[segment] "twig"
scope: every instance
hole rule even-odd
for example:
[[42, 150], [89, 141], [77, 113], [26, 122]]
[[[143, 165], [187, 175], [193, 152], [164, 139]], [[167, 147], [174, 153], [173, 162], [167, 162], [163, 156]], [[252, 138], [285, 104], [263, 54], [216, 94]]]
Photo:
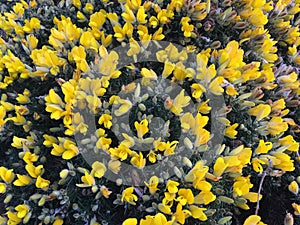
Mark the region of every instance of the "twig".
[[255, 213], [255, 215], [258, 215], [259, 207], [260, 199], [260, 195], [262, 188], [263, 183], [265, 178], [270, 172], [272, 166], [272, 162], [269, 158], [269, 164], [267, 168], [265, 169], [261, 175], [261, 178], [258, 191], [257, 202]]

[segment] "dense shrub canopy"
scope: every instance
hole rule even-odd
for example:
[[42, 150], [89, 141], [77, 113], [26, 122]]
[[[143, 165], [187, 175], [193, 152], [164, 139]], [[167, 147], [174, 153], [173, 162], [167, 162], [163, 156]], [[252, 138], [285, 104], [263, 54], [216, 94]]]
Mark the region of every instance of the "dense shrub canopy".
[[[300, 61], [299, 0], [205, 0], [177, 0], [163, 1], [121, 0], [117, 1], [97, 0], [22, 0], [18, 1], [1, 1], [0, 14], [0, 189], [0, 224], [122, 224], [126, 225], [223, 224], [297, 224], [300, 216], [299, 177], [300, 88], [299, 69]], [[275, 199], [280, 192], [282, 200], [278, 204]]]

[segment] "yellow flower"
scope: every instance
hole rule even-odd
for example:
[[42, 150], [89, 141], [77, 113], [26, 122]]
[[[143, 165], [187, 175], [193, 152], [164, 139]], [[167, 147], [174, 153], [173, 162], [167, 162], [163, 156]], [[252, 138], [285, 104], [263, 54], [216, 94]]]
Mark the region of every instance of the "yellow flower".
[[153, 35], [152, 40], [159, 40], [157, 41], [164, 39], [165, 37], [165, 35], [161, 32], [163, 32], [163, 28], [161, 26]]
[[17, 14], [19, 15], [17, 16], [20, 16], [24, 14], [25, 9], [24, 9], [22, 4], [20, 3], [16, 3], [13, 7], [13, 11]]
[[78, 11], [77, 12], [76, 16], [79, 22], [83, 22], [87, 21], [87, 18], [86, 17], [82, 12]]
[[2, 194], [6, 192], [6, 184], [5, 183], [1, 183], [0, 181], [0, 193]]
[[37, 161], [39, 157], [35, 154], [28, 151], [27, 153], [26, 151], [23, 157], [23, 160], [28, 164], [30, 164]]
[[230, 126], [225, 129], [225, 136], [226, 136], [232, 139], [235, 139], [238, 132], [237, 130], [236, 132], [236, 128], [240, 125], [237, 123], [234, 124]]
[[141, 74], [144, 78], [153, 79], [157, 79], [157, 76], [155, 72], [151, 69], [150, 70], [146, 68], [142, 68], [141, 70]]
[[272, 142], [264, 142], [264, 140], [260, 140], [259, 143], [259, 144], [255, 151], [255, 154], [265, 154], [269, 152], [272, 148], [273, 144], [272, 146]]
[[125, 201], [133, 205], [136, 205], [135, 201], [139, 200], [138, 199], [138, 197], [137, 196], [133, 194], [134, 188], [135, 187], [128, 187], [130, 188], [126, 188], [122, 193], [121, 200], [123, 202]]
[[[109, 76], [113, 78], [117, 78], [120, 74], [120, 71], [116, 70], [117, 64], [118, 64], [119, 56], [117, 52], [113, 51], [112, 51], [108, 54], [106, 53], [101, 56], [102, 59], [101, 60], [99, 66], [99, 71], [103, 74], [107, 76]], [[100, 48], [100, 55], [101, 53], [101, 47], [105, 48], [102, 45]], [[106, 49], [105, 50], [106, 52]]]
[[32, 180], [29, 176], [25, 175], [23, 175], [17, 174], [17, 178], [19, 179], [15, 180], [13, 184], [16, 186], [24, 186], [29, 184], [33, 181]]
[[107, 151], [109, 148], [112, 141], [110, 138], [100, 137], [96, 143], [96, 147], [105, 151]]
[[62, 100], [60, 96], [57, 94], [55, 92], [52, 88], [51, 90], [50, 88], [49, 93], [45, 98], [46, 102], [46, 111], [51, 113], [51, 119], [55, 119], [57, 120], [61, 118], [64, 114], [64, 110], [65, 104]]
[[45, 145], [47, 147], [51, 147], [53, 144], [58, 142], [58, 141], [55, 137], [45, 134], [43, 136], [45, 140], [43, 143], [43, 145]]
[[182, 17], [181, 22], [182, 28], [180, 29], [184, 32], [184, 36], [186, 37], [190, 37], [191, 36], [192, 32], [194, 29], [194, 25], [190, 24], [189, 25], [190, 19], [189, 17]]
[[173, 155], [174, 153], [174, 151], [176, 147], [179, 142], [178, 141], [174, 141], [170, 142], [169, 141], [165, 142], [160, 142], [160, 137], [159, 139], [153, 142], [153, 144], [156, 150], [163, 151], [164, 151], [164, 155], [166, 156]]
[[64, 221], [62, 220], [64, 219], [58, 218], [56, 219], [55, 219], [52, 225], [63, 225]]
[[193, 78], [195, 74], [195, 70], [191, 68], [186, 68], [186, 66], [180, 61], [179, 63], [178, 61], [175, 65], [173, 73], [175, 79], [179, 81], [181, 85], [183, 83], [185, 79], [189, 79], [189, 80]]
[[245, 177], [241, 176], [241, 177], [236, 178], [234, 183], [233, 186], [234, 195], [237, 196], [242, 196], [248, 194], [250, 190], [253, 186], [250, 181], [250, 176]]
[[264, 118], [268, 116], [271, 112], [271, 106], [267, 104], [260, 104], [256, 106], [255, 107], [248, 110], [248, 113], [253, 116], [256, 116], [256, 120], [259, 121]]
[[156, 156], [157, 158], [157, 156], [154, 151], [150, 150], [149, 154], [147, 156], [148, 160], [152, 163], [155, 163], [157, 159]]
[[276, 157], [279, 161], [276, 162], [275, 163], [273, 159], [273, 163], [274, 167], [280, 169], [284, 171], [294, 171], [295, 169], [294, 164], [294, 160], [291, 160], [291, 157], [285, 153], [279, 152], [275, 152], [271, 154]]
[[7, 224], [16, 225], [18, 224], [23, 220], [17, 216], [17, 212], [13, 212], [9, 211], [6, 213], [8, 218]]
[[205, 208], [200, 208], [196, 206], [192, 205], [190, 207], [191, 216], [196, 219], [199, 219], [201, 221], [205, 221], [207, 220], [207, 216], [206, 215], [203, 211], [207, 209]]
[[80, 44], [86, 48], [92, 49], [96, 51], [98, 51], [99, 44], [96, 40], [92, 33], [93, 32], [87, 31], [83, 33], [80, 38]]
[[81, 182], [82, 180], [83, 184], [76, 184], [76, 186], [81, 187], [90, 187], [94, 185], [95, 185], [95, 181], [94, 177], [91, 174], [90, 175], [86, 169], [84, 172], [84, 174], [81, 178]]
[[281, 133], [286, 131], [288, 128], [288, 123], [283, 121], [284, 120], [280, 117], [273, 117], [269, 122], [267, 128], [268, 128], [268, 132], [272, 135], [276, 135], [281, 134]]
[[295, 141], [292, 135], [287, 135], [289, 136], [284, 137], [280, 139], [279, 138], [279, 143], [283, 146], [290, 146], [286, 149], [293, 152], [298, 152], [299, 148], [299, 143]]
[[198, 112], [195, 118], [194, 123], [192, 126], [192, 130], [196, 136], [195, 145], [197, 147], [201, 145], [205, 144], [209, 141], [210, 137], [210, 132], [203, 128], [207, 123], [208, 122], [208, 118], [207, 116], [203, 116], [199, 113]]
[[218, 177], [220, 177], [226, 169], [227, 168], [227, 164], [225, 162], [223, 157], [218, 157], [215, 163], [213, 169], [214, 167], [214, 175]]
[[137, 55], [140, 53], [141, 49], [140, 45], [139, 44], [134, 38], [130, 38], [129, 45], [130, 45], [130, 49], [127, 51], [127, 55], [129, 56], [133, 56], [135, 62], [137, 62]]
[[[249, 194], [243, 195], [243, 198], [247, 199], [251, 202], [257, 202], [258, 198], [258, 193], [252, 192], [247, 193]], [[262, 198], [262, 195], [260, 194], [259, 200], [263, 199]]]
[[129, 218], [125, 220], [122, 224], [123, 225], [137, 225], [138, 223], [137, 219], [135, 218]]
[[144, 135], [149, 132], [148, 123], [147, 119], [143, 119], [140, 123], [136, 121], [135, 121], [134, 125], [137, 131], [137, 135], [139, 138], [143, 138]]
[[102, 194], [105, 198], [109, 198], [109, 196], [112, 192], [113, 191], [109, 191], [109, 189], [105, 186], [101, 186], [100, 190]]
[[147, 14], [145, 14], [145, 8], [142, 6], [140, 6], [137, 13], [137, 22], [138, 20], [139, 24], [143, 24], [147, 23], [146, 16], [147, 18]]
[[259, 27], [264, 25], [268, 23], [268, 19], [267, 15], [265, 15], [261, 9], [257, 8], [256, 8], [251, 12], [251, 16], [248, 19], [249, 22], [255, 26]]
[[36, 30], [40, 28], [40, 23], [39, 19], [38, 19], [34, 17], [32, 17], [29, 22], [26, 18], [24, 22], [26, 23], [25, 24], [23, 27], [24, 32], [28, 33], [32, 33], [35, 29]]
[[43, 189], [47, 189], [50, 184], [50, 181], [42, 178], [41, 176], [38, 176], [36, 180], [36, 187], [39, 188]]
[[[65, 60], [57, 56], [57, 52], [49, 49], [45, 46], [43, 46], [42, 49], [34, 49], [31, 54], [30, 57], [33, 61], [33, 62], [36, 66], [41, 67], [38, 71], [44, 74], [49, 71], [52, 75], [56, 75], [59, 71], [59, 66], [62, 66], [65, 62]], [[44, 69], [41, 68], [43, 67]]]
[[80, 8], [81, 6], [81, 0], [72, 0], [72, 3], [76, 8]]
[[77, 145], [76, 147], [76, 143], [70, 140], [66, 139], [59, 138], [61, 143], [59, 144], [53, 144], [53, 149], [51, 150], [51, 154], [57, 156], [62, 156], [63, 159], [67, 159], [68, 160], [79, 154], [79, 151]]
[[174, 100], [167, 98], [165, 102], [165, 106], [166, 108], [171, 110], [175, 115], [179, 116], [182, 112], [184, 107], [188, 106], [191, 99], [189, 96], [185, 96], [184, 94], [184, 90], [180, 90], [182, 91], [176, 96]]
[[25, 68], [25, 64], [9, 50], [7, 50], [7, 55], [6, 55], [2, 57], [1, 55], [2, 61], [1, 65], [3, 63], [7, 69], [10, 75], [12, 80], [10, 80], [5, 81], [5, 80], [9, 78], [10, 77], [6, 77], [3, 82], [9, 84], [14, 81], [13, 80], [14, 79], [17, 77], [18, 73], [20, 73], [20, 77], [23, 78], [28, 78], [29, 76], [29, 71]]
[[192, 96], [195, 98], [199, 98], [201, 97], [203, 92], [206, 92], [206, 90], [201, 84], [195, 83], [190, 86], [193, 90], [192, 92]]
[[38, 39], [32, 34], [30, 34], [26, 36], [26, 38], [28, 45], [29, 49], [32, 50], [36, 48], [38, 43]]
[[161, 24], [165, 24], [169, 22], [172, 17], [173, 19], [174, 13], [173, 11], [169, 11], [166, 9], [162, 9], [162, 11], [161, 9], [157, 15], [157, 18]]
[[297, 77], [298, 77], [296, 73], [294, 72], [290, 73], [292, 74], [286, 75], [285, 75], [278, 77], [278, 82], [282, 84], [284, 84], [293, 83], [297, 81]]
[[[141, 225], [151, 225], [149, 224], [158, 225], [171, 225], [174, 223], [171, 221], [168, 222], [166, 217], [165, 215], [161, 213], [158, 213], [154, 216], [147, 215], [145, 218], [146, 219], [141, 219], [140, 224]], [[132, 224], [127, 224], [130, 225]], [[125, 225], [124, 223], [123, 225]], [[133, 223], [132, 225], [134, 225]]]
[[[133, 29], [134, 29], [132, 24], [127, 22], [122, 26], [124, 27], [120, 27], [120, 25], [118, 24], [114, 26], [113, 27], [114, 33], [114, 37], [116, 37], [119, 42], [123, 41], [127, 35], [128, 38], [130, 38], [132, 37]], [[139, 46], [137, 47], [136, 45], [136, 47], [139, 51]], [[132, 54], [134, 52], [133, 50]]]
[[125, 10], [121, 15], [126, 22], [132, 23], [136, 21], [135, 15], [134, 14], [127, 4], [125, 4]]
[[128, 148], [129, 147], [121, 143], [117, 148], [110, 148], [109, 151], [111, 155], [111, 156], [120, 158], [122, 161], [127, 159], [128, 155], [132, 154], [132, 151]]
[[261, 222], [261, 217], [257, 215], [252, 215], [248, 217], [245, 221], [243, 225], [266, 225], [265, 223]]
[[160, 203], [159, 202], [158, 207], [159, 211], [163, 212], [165, 214], [171, 215], [172, 213], [170, 206], [171, 208], [171, 206]]
[[106, 168], [104, 164], [97, 161], [96, 161], [92, 164], [92, 168], [91, 175], [95, 177], [99, 178], [103, 177], [106, 171]]
[[167, 61], [164, 63], [164, 69], [162, 75], [162, 77], [166, 78], [174, 71], [175, 65], [174, 63]]
[[31, 103], [30, 102], [30, 100], [29, 95], [22, 94], [18, 94], [18, 97], [15, 99], [21, 104]]
[[110, 160], [108, 164], [108, 167], [113, 173], [118, 174], [119, 170], [120, 172], [121, 166], [121, 162], [118, 160]]
[[32, 164], [27, 164], [25, 167], [26, 170], [32, 178], [37, 178], [39, 176], [43, 174], [44, 170], [43, 165], [40, 165], [36, 167]]
[[263, 171], [263, 169], [262, 164], [266, 164], [265, 163], [264, 161], [257, 158], [253, 158], [251, 163], [253, 168], [255, 172], [262, 173]]
[[176, 208], [176, 212], [173, 215], [173, 216], [180, 224], [184, 224], [185, 223], [185, 219], [191, 215], [191, 212], [190, 211], [186, 209], [182, 210], [182, 205], [179, 203]]
[[118, 96], [115, 96], [115, 98], [111, 97], [110, 100], [110, 104], [114, 104], [119, 105], [120, 103], [120, 107], [116, 110], [114, 112], [115, 115], [118, 116], [124, 115], [126, 113], [131, 109], [132, 105], [131, 101], [129, 100], [122, 99]]
[[104, 124], [104, 127], [110, 129], [112, 125], [112, 121], [110, 120], [112, 120], [112, 116], [108, 114], [102, 114], [99, 119], [98, 122], [100, 125], [103, 124]]
[[300, 205], [295, 203], [292, 203], [292, 206], [294, 209], [295, 210], [294, 213], [296, 216], [300, 215]]
[[202, 114], [208, 114], [210, 112], [211, 108], [212, 107], [208, 106], [209, 99], [203, 102], [201, 102], [201, 103], [198, 107], [198, 112]]
[[74, 48], [73, 46], [70, 56], [76, 63], [77, 68], [84, 72], [88, 71], [89, 67], [86, 61], [86, 55], [85, 48], [82, 46], [75, 46]]
[[168, 179], [167, 186], [167, 190], [172, 194], [177, 193], [178, 191], [177, 185], [178, 187], [179, 185], [179, 183], [175, 181], [169, 180]]
[[284, 109], [286, 107], [284, 99], [280, 99], [276, 101], [271, 104], [272, 110], [272, 112], [275, 111]]
[[202, 204], [207, 205], [212, 202], [216, 200], [216, 196], [210, 191], [202, 191], [196, 196], [195, 197], [195, 204]]
[[157, 27], [159, 23], [158, 19], [154, 16], [151, 16], [149, 20], [149, 23], [152, 28], [156, 28]]
[[159, 180], [157, 176], [152, 176], [149, 181], [149, 184], [145, 182], [144, 182], [147, 187], [149, 188], [149, 191], [151, 195], [155, 194], [157, 190], [160, 190], [157, 187], [159, 183]]
[[296, 181], [292, 181], [289, 185], [288, 187], [289, 191], [296, 195], [298, 194], [299, 190], [299, 186], [297, 182]]
[[231, 96], [238, 95], [239, 94], [236, 90], [233, 85], [232, 86], [231, 84], [227, 86], [226, 89], [226, 93]]
[[176, 199], [179, 203], [180, 204], [184, 206], [184, 205], [189, 204], [193, 204], [194, 202], [194, 197], [193, 193], [190, 189], [186, 189], [180, 188], [182, 189], [179, 189], [178, 193], [178, 197]]
[[[240, 48], [239, 47], [239, 43], [236, 41], [230, 41], [227, 45], [225, 49], [218, 52], [220, 52], [219, 61], [220, 65], [225, 68], [226, 66], [228, 67], [239, 68], [245, 65], [245, 64], [243, 61], [243, 57], [244, 51]], [[215, 73], [213, 70], [213, 74], [215, 74]]]
[[98, 30], [98, 29], [102, 28], [103, 24], [105, 23], [106, 17], [103, 11], [100, 10], [99, 12], [96, 12], [90, 16], [90, 19], [89, 26], [93, 28]]
[[201, 182], [204, 181], [205, 176], [209, 169], [208, 166], [204, 166], [204, 163], [206, 162], [199, 160], [195, 165], [189, 172], [185, 177], [185, 180], [188, 182], [193, 182], [194, 187], [199, 185], [196, 185]]
[[0, 168], [0, 176], [1, 180], [2, 180], [6, 183], [11, 183], [15, 177], [15, 174], [13, 173], [13, 169], [8, 169], [2, 166]]
[[23, 218], [24, 218], [29, 211], [29, 206], [25, 204], [21, 204], [23, 205], [17, 205], [15, 208], [15, 209], [17, 212], [17, 217], [22, 219]]
[[221, 85], [222, 85], [224, 81], [224, 77], [219, 76], [217, 77], [213, 80], [211, 82], [209, 85], [209, 91], [216, 95], [221, 95], [224, 91], [224, 90]]
[[146, 159], [144, 158], [142, 153], [140, 151], [139, 154], [135, 153], [133, 153], [132, 157], [130, 162], [131, 162], [132, 165], [140, 169], [144, 168], [144, 167], [146, 164]]

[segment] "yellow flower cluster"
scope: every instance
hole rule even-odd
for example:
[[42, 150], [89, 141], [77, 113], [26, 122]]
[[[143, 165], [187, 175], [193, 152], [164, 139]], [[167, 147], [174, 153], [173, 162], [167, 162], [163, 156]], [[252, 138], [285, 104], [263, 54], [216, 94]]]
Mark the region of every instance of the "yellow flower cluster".
[[[265, 177], [269, 176], [271, 180], [287, 174], [294, 178], [279, 187], [299, 197], [300, 180], [295, 171], [299, 171], [300, 96], [300, 39], [299, 22], [300, 0], [243, 0], [239, 1], [183, 0], [158, 1], [126, 0], [111, 1], [103, 0], [72, 0], [50, 1], [20, 0], [6, 2], [0, 9], [0, 121], [0, 192], [4, 197], [5, 212], [0, 214], [0, 224], [85, 224], [96, 225], [101, 223], [130, 225], [229, 224], [237, 211], [250, 209], [250, 203], [257, 203], [256, 213], [240, 223], [263, 225], [262, 219], [259, 215], [259, 203], [265, 194], [263, 186], [272, 184], [263, 183]], [[296, 217], [300, 215], [299, 198], [293, 198], [289, 205]], [[221, 130], [222, 141], [214, 146], [214, 141], [221, 138], [213, 130]], [[165, 123], [160, 126], [154, 120], [158, 117]], [[215, 105], [216, 99], [223, 99], [222, 103]], [[123, 176], [123, 171], [132, 177]], [[82, 157], [90, 154], [89, 159]], [[293, 216], [288, 214], [291, 222]], [[124, 116], [129, 118], [125, 123]]]

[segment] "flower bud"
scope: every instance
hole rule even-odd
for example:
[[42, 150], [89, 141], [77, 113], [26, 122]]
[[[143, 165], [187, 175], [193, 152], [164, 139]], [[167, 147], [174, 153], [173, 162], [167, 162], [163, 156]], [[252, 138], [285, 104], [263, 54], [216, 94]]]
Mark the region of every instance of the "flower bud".
[[13, 196], [12, 194], [9, 194], [5, 197], [4, 202], [6, 204], [8, 204], [11, 200]]
[[23, 221], [24, 224], [27, 224], [29, 221], [32, 215], [32, 212], [28, 212], [24, 218]]
[[189, 161], [191, 160], [186, 157], [183, 157], [183, 161], [184, 165], [190, 167], [191, 168], [193, 166], [191, 161]]
[[94, 185], [92, 187], [92, 192], [94, 193], [98, 191], [98, 186]]
[[50, 216], [46, 216], [44, 219], [44, 223], [47, 224], [49, 224], [51, 219], [51, 217]]
[[121, 186], [123, 182], [121, 178], [118, 178], [116, 181], [117, 186]]
[[225, 203], [232, 204], [234, 203], [234, 200], [228, 197], [224, 196], [219, 196], [218, 199]]
[[175, 174], [178, 178], [182, 178], [182, 174], [180, 170], [179, 171], [178, 167], [175, 166], [174, 168], [174, 172]]
[[223, 225], [221, 224], [226, 224], [228, 222], [232, 219], [232, 216], [228, 216], [224, 217], [218, 220], [218, 224]]
[[292, 214], [291, 213], [287, 213], [285, 218], [284, 221], [284, 225], [294, 225], [294, 219]]

